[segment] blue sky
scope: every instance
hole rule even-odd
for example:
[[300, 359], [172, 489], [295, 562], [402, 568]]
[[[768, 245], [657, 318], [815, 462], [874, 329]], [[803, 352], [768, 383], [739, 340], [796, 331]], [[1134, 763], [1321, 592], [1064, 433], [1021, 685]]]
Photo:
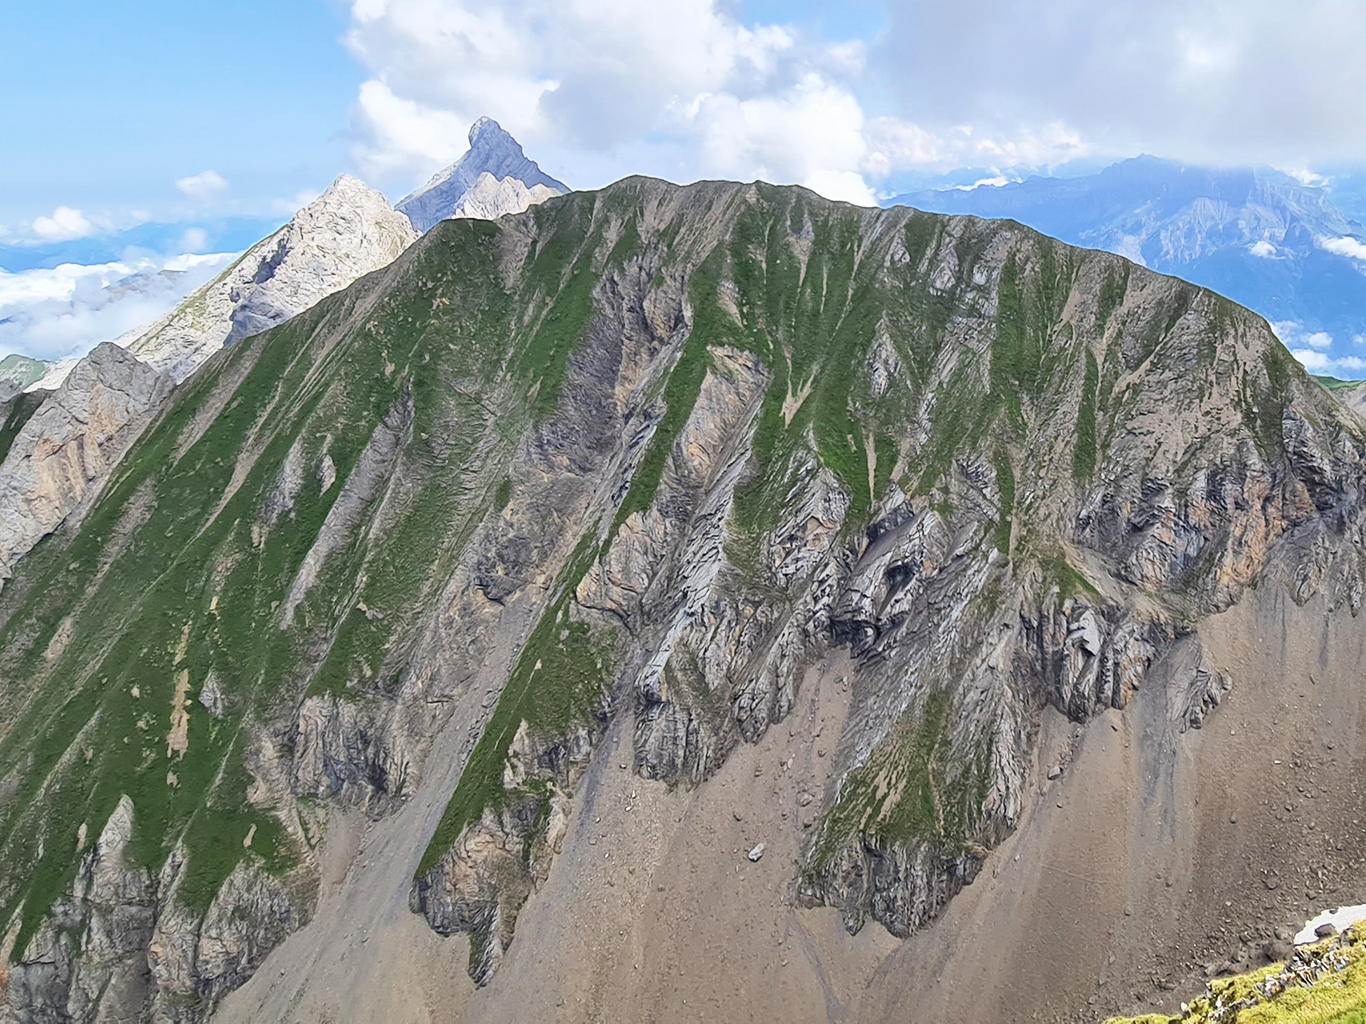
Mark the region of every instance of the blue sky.
[[[1358, 48], [1366, 39], [1366, 16], [1341, 0], [1141, 0], [855, 0], [627, 2], [620, 0], [250, 0], [228, 5], [149, 0], [119, 5], [91, 0], [8, 3], [0, 25], [0, 86], [12, 100], [1, 106], [0, 225], [11, 238], [31, 237], [34, 222], [65, 206], [102, 230], [146, 220], [279, 216], [347, 169], [398, 195], [463, 149], [463, 125], [485, 112], [499, 118], [555, 173], [575, 184], [595, 185], [638, 169], [680, 178], [720, 173], [807, 181], [854, 198], [965, 167], [1042, 169], [1095, 164], [1142, 151], [1201, 161], [1307, 166], [1366, 158]], [[174, 184], [208, 172], [225, 184], [189, 196]], [[857, 134], [840, 130], [852, 115], [861, 122]]]
[[203, 206], [177, 190], [173, 182], [213, 169], [231, 184], [224, 195], [212, 197], [214, 213], [269, 212], [273, 201], [291, 201], [302, 188], [320, 189], [348, 164], [348, 110], [366, 73], [340, 43], [347, 24], [346, 7], [328, 0], [240, 0], [232, 5], [163, 0], [113, 4], [83, 0], [13, 1], [0, 19], [0, 88], [11, 101], [0, 106], [0, 133], [9, 155], [0, 164], [0, 223], [12, 229], [65, 205], [121, 225], [143, 213], [161, 218], [199, 214]]
[[230, 5], [147, 0], [114, 6], [103, 0], [6, 1], [0, 16], [0, 136], [0, 273], [0, 351], [20, 345], [5, 333], [5, 300], [63, 261], [145, 271], [173, 255], [241, 249], [345, 172], [355, 173], [396, 199], [463, 151], [468, 125], [481, 114], [496, 117], [550, 173], [577, 187], [595, 187], [632, 172], [684, 181], [714, 176], [802, 183], [832, 197], [867, 202], [904, 189], [1001, 173], [1076, 172], [1143, 152], [1203, 163], [1268, 164], [1299, 172], [1366, 165], [1365, 6], [1346, 0], [848, 0], [242, 0]]

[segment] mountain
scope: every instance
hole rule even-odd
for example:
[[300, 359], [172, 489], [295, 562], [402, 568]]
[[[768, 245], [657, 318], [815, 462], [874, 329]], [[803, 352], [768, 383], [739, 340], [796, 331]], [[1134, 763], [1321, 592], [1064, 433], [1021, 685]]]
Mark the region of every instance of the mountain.
[[395, 208], [408, 216], [417, 231], [424, 232], [440, 221], [452, 217], [472, 217], [493, 219], [508, 213], [517, 213], [552, 196], [569, 192], [568, 186], [544, 173], [535, 162], [526, 157], [519, 143], [490, 118], [482, 116], [470, 129], [468, 151], [452, 165], [434, 175], [425, 185], [400, 201]]
[[47, 364], [41, 360], [34, 359], [15, 353], [0, 359], [0, 381], [11, 383], [22, 389], [34, 384], [44, 376]]
[[151, 327], [99, 346], [87, 356], [39, 365], [45, 372], [27, 386], [35, 392], [51, 394], [42, 401], [0, 406], [6, 419], [4, 451], [0, 455], [0, 581], [8, 579], [14, 563], [64, 522], [74, 526], [140, 432], [153, 420], [175, 382], [185, 379], [223, 347], [284, 321], [369, 272], [386, 265], [417, 237], [406, 218], [393, 210], [381, 194], [344, 175], [316, 200]]
[[320, 197], [300, 210], [290, 222], [251, 248], [230, 267], [149, 328], [117, 341], [157, 370], [182, 381], [219, 349], [284, 321], [364, 275], [388, 264], [416, 238], [408, 219], [396, 212], [382, 195], [348, 174], [338, 178]]
[[985, 186], [903, 194], [887, 202], [936, 212], [1010, 218], [1071, 243], [1116, 252], [1153, 269], [1180, 276], [1233, 298], [1275, 322], [1292, 345], [1320, 331], [1343, 343], [1366, 334], [1366, 249], [1361, 248], [1366, 231], [1335, 208], [1328, 190], [1303, 185], [1287, 175], [1269, 170], [1213, 170], [1145, 156], [1118, 163], [1096, 174], [1073, 178], [1034, 177], [997, 187]]
[[32, 549], [0, 595], [0, 994], [7, 1019], [236, 1021], [612, 1019], [1091, 1020], [1180, 990], [1273, 924], [1301, 924], [1312, 901], [1359, 884], [1362, 618], [1365, 428], [1304, 372], [1258, 316], [1209, 291], [1011, 223], [834, 204], [796, 187], [629, 180], [496, 220], [444, 220], [392, 262], [279, 326], [234, 343], [176, 388], [85, 515]]

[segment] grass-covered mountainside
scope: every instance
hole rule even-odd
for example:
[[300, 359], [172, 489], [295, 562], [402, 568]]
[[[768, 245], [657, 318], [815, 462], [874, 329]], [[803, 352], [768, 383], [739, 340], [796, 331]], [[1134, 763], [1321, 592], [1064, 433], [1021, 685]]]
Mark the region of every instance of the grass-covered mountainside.
[[1182, 1005], [1179, 1015], [1152, 1014], [1131, 1018], [1111, 1018], [1106, 1024], [1301, 1024], [1361, 1024], [1366, 1021], [1366, 936], [1355, 926], [1338, 935], [1298, 949], [1288, 961], [1272, 963], [1256, 971], [1212, 980], [1201, 995]]
[[11, 1013], [200, 1017], [314, 912], [333, 807], [385, 814], [450, 776], [429, 823], [411, 838], [411, 904], [438, 932], [471, 934], [470, 974], [485, 982], [512, 941], [518, 913], [561, 847], [577, 784], [612, 726], [625, 718], [633, 772], [694, 786], [797, 705], [804, 668], [838, 647], [850, 651], [852, 707], [796, 880], [801, 900], [838, 907], [852, 931], [870, 916], [901, 936], [930, 923], [1020, 820], [1040, 709], [1050, 704], [1078, 721], [1126, 703], [1154, 664], [1168, 665], [1171, 731], [1200, 725], [1229, 684], [1202, 656], [1193, 625], [1269, 577], [1302, 599], [1324, 588], [1359, 603], [1362, 573], [1346, 538], [1358, 523], [1362, 432], [1251, 314], [1203, 290], [1002, 222], [846, 207], [794, 188], [629, 179], [600, 192], [568, 195], [501, 222], [445, 221], [385, 268], [280, 327], [224, 350], [181, 386], [76, 530], [54, 534], [22, 561], [0, 597], [0, 911]]

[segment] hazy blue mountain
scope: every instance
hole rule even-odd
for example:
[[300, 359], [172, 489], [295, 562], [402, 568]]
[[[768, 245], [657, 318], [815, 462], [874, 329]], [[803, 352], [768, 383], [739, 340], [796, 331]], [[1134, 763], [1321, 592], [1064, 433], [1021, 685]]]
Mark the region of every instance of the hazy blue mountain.
[[926, 191], [895, 196], [884, 205], [907, 205], [927, 211], [1012, 219], [1071, 243], [1118, 253], [1146, 266], [1219, 291], [1282, 325], [1287, 344], [1324, 330], [1340, 343], [1366, 333], [1366, 244], [1366, 228], [1340, 212], [1326, 188], [1305, 186], [1291, 176], [1269, 169], [1215, 170], [1144, 156], [1117, 163], [1097, 173], [1074, 178], [1034, 177], [1005, 185]]
[[424, 232], [440, 221], [454, 216], [494, 219], [506, 213], [518, 212], [555, 195], [568, 193], [569, 186], [547, 175], [536, 162], [526, 157], [520, 144], [493, 119], [481, 116], [469, 131], [469, 150], [452, 164], [436, 174], [420, 188], [398, 202], [395, 208], [408, 216], [417, 232]]
[[[89, 265], [120, 261], [140, 255], [198, 252], [236, 252], [244, 250], [279, 227], [281, 218], [240, 216], [200, 221], [171, 223], [151, 222], [127, 229], [74, 240], [39, 243], [0, 243], [0, 270], [15, 273], [33, 269], [49, 269], [65, 263]], [[187, 230], [203, 233], [187, 239]]]

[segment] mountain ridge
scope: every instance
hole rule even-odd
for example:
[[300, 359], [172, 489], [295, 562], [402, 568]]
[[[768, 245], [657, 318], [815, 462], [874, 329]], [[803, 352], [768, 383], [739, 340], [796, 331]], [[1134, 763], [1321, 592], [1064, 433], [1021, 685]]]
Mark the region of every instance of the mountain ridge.
[[[469, 150], [454, 163], [433, 175], [425, 184], [398, 202], [395, 208], [407, 215], [420, 234], [450, 216], [483, 216], [522, 211], [534, 202], [569, 191], [568, 186], [544, 173], [536, 162], [526, 157], [520, 144], [492, 118], [480, 117], [469, 131]], [[495, 199], [499, 186], [510, 178], [523, 188]], [[467, 198], [481, 183], [485, 200], [479, 207], [467, 203]]]
[[[356, 1017], [409, 982], [435, 1000], [432, 978], [384, 979], [373, 947], [465, 961], [473, 982], [452, 997], [469, 1020], [523, 990], [520, 1012], [553, 1012], [556, 987], [484, 984], [506, 971], [537, 978], [527, 947], [571, 990], [580, 974], [517, 924], [520, 916], [556, 934], [538, 900], [566, 884], [560, 857], [584, 866], [602, 948], [638, 928], [664, 881], [694, 894], [738, 884], [740, 864], [655, 875], [661, 850], [623, 845], [712, 798], [732, 802], [734, 823], [703, 818], [713, 847], [762, 813], [768, 848], [747, 870], [768, 881], [736, 904], [916, 938], [1009, 865], [992, 851], [1045, 829], [1056, 757], [1084, 778], [1084, 735], [1142, 740], [1143, 770], [1179, 774], [1220, 741], [1199, 729], [1256, 690], [1207, 623], [1278, 595], [1286, 616], [1332, 601], [1340, 629], [1353, 630], [1363, 585], [1351, 544], [1360, 531], [1366, 432], [1296, 365], [1260, 318], [1209, 292], [1008, 223], [832, 204], [798, 188], [629, 179], [595, 193], [573, 193], [498, 221], [446, 220], [393, 262], [278, 327], [221, 350], [171, 397], [82, 524], [25, 557], [0, 597], [0, 678], [8, 728], [0, 737], [0, 777], [17, 780], [0, 813], [0, 905], [9, 917], [7, 1012], [203, 1016], [263, 1020], [326, 1012], [343, 990]], [[763, 994], [820, 1006], [819, 963], [883, 941], [830, 934], [781, 994], [756, 946], [741, 1010]], [[655, 937], [645, 971], [617, 970], [595, 997], [622, 1013], [668, 962], [668, 942]], [[1209, 852], [1174, 818], [1167, 844], [1197, 862]], [[751, 760], [802, 729], [803, 758]], [[456, 944], [414, 936], [415, 911]], [[1150, 934], [1114, 913], [1119, 942]], [[1068, 967], [1095, 982], [1088, 944]], [[270, 955], [301, 968], [289, 977], [260, 968]]]

